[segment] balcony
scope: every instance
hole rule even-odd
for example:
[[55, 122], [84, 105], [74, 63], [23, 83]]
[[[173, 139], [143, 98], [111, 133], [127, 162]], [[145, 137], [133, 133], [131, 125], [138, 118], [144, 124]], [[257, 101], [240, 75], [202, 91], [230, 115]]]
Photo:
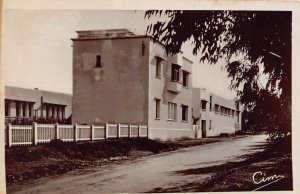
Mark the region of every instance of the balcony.
[[178, 93], [180, 93], [182, 90], [182, 84], [179, 82], [173, 81], [169, 81], [171, 82], [168, 82], [167, 86], [167, 90], [171, 92]]
[[200, 91], [200, 99], [203, 100], [208, 101], [209, 103], [210, 99], [210, 95], [208, 91], [206, 89], [202, 88]]
[[181, 67], [182, 65], [183, 67], [183, 53], [181, 52], [177, 53], [179, 54], [174, 55], [169, 58], [168, 59], [170, 63], [172, 63], [176, 64]]

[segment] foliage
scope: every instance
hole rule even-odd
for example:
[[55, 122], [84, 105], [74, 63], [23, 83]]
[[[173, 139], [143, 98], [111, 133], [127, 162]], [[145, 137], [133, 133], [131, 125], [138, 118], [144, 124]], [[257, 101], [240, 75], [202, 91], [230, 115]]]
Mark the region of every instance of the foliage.
[[255, 129], [268, 128], [268, 133], [285, 134], [291, 131], [291, 12], [259, 11], [184, 11], [180, 10], [172, 11], [151, 10], [146, 12], [145, 17], [149, 19], [152, 17], [159, 17], [160, 19], [149, 25], [146, 31], [152, 34], [154, 41], [158, 41], [164, 44], [168, 54], [175, 54], [179, 52], [183, 43], [191, 40], [193, 48], [193, 55], [200, 55], [200, 61], [206, 61], [212, 64], [216, 64], [221, 58], [225, 58], [227, 62], [226, 69], [231, 80], [230, 88], [237, 90], [238, 97], [253, 119], [251, 123]]

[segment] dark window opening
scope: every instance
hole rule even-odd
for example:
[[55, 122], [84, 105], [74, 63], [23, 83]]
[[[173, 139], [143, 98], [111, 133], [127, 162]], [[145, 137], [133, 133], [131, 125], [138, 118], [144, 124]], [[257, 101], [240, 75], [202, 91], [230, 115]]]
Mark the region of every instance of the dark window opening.
[[212, 110], [212, 96], [210, 96], [210, 110]]
[[142, 42], [142, 56], [144, 56], [145, 52], [145, 44], [143, 40]]
[[22, 105], [22, 116], [25, 117], [26, 115], [26, 104], [24, 102]]
[[32, 115], [32, 106], [34, 105], [30, 104], [29, 105], [29, 115], [27, 116], [31, 117]]
[[203, 111], [206, 111], [206, 103], [208, 103], [204, 100], [201, 100], [201, 107]]
[[172, 81], [174, 81], [179, 82], [180, 78], [179, 71], [180, 73], [180, 66], [175, 64], [172, 64], [172, 73], [171, 77]]
[[182, 82], [183, 86], [188, 87], [188, 77], [189, 73], [187, 72], [183, 71], [183, 75], [182, 73], [183, 78]]
[[182, 105], [182, 121], [188, 121], [188, 106]]
[[160, 118], [160, 99], [155, 99], [156, 107], [156, 111], [155, 118], [158, 119]]
[[9, 110], [10, 106], [9, 108], [9, 103], [5, 103], [5, 116], [9, 116]]
[[162, 60], [158, 58], [156, 60], [156, 75], [157, 77], [161, 77], [161, 64]]
[[16, 116], [19, 117], [20, 115], [20, 103], [18, 102], [16, 102]]
[[96, 58], [96, 68], [102, 68], [101, 59], [101, 55], [97, 55]]

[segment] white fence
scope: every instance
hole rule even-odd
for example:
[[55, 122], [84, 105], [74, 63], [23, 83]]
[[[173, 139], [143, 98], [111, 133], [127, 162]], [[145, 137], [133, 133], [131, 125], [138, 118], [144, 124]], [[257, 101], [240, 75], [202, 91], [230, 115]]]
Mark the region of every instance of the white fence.
[[98, 140], [110, 138], [120, 138], [143, 137], [148, 137], [148, 125], [116, 124], [110, 124], [106, 123], [105, 125], [73, 125], [47, 124], [41, 124], [33, 123], [33, 125], [14, 125], [8, 124], [7, 127], [5, 137], [5, 144], [9, 146], [17, 146], [36, 145], [40, 143], [48, 143], [52, 140], [56, 139], [60, 139], [65, 142], [78, 141]]

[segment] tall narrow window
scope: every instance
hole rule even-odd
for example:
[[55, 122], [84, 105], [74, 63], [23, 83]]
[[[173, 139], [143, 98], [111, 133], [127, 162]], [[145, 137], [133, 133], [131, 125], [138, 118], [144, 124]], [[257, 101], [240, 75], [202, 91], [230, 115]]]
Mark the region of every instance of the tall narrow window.
[[160, 79], [161, 75], [161, 69], [162, 59], [161, 59], [157, 57], [156, 58], [156, 77], [159, 77]]
[[177, 116], [177, 107], [176, 103], [173, 103], [169, 102], [168, 105], [168, 120], [176, 120]]
[[212, 120], [209, 120], [209, 128], [211, 131], [212, 127]]
[[65, 106], [63, 106], [62, 109], [62, 119], [65, 119]]
[[5, 116], [9, 116], [9, 108], [10, 110], [9, 102], [5, 102]]
[[25, 117], [26, 117], [26, 104], [27, 103], [23, 102], [22, 107], [22, 116]]
[[102, 67], [101, 62], [101, 55], [96, 55], [96, 66], [94, 67], [99, 68], [101, 68]]
[[159, 99], [155, 99], [155, 103], [156, 109], [155, 117], [156, 119], [160, 119], [160, 104], [161, 100]]
[[172, 81], [179, 82], [180, 78], [180, 66], [175, 64], [172, 64], [172, 72], [171, 77]]
[[18, 117], [22, 116], [20, 114], [20, 103], [18, 102], [16, 102], [16, 116]]
[[212, 96], [210, 94], [210, 111], [212, 111]]
[[182, 71], [182, 84], [184, 87], [188, 87], [188, 79], [189, 73], [185, 71]]
[[202, 111], [206, 111], [206, 101], [205, 100], [201, 100], [201, 105]]
[[143, 40], [142, 42], [142, 56], [144, 56], [145, 52], [145, 44]]
[[32, 117], [32, 114], [33, 106], [30, 102], [28, 108], [29, 108], [28, 113], [29, 113], [28, 116], [31, 117]]
[[218, 114], [219, 110], [218, 111], [219, 107], [217, 104], [214, 105], [215, 113]]
[[188, 106], [184, 105], [182, 105], [182, 121], [188, 121]]

